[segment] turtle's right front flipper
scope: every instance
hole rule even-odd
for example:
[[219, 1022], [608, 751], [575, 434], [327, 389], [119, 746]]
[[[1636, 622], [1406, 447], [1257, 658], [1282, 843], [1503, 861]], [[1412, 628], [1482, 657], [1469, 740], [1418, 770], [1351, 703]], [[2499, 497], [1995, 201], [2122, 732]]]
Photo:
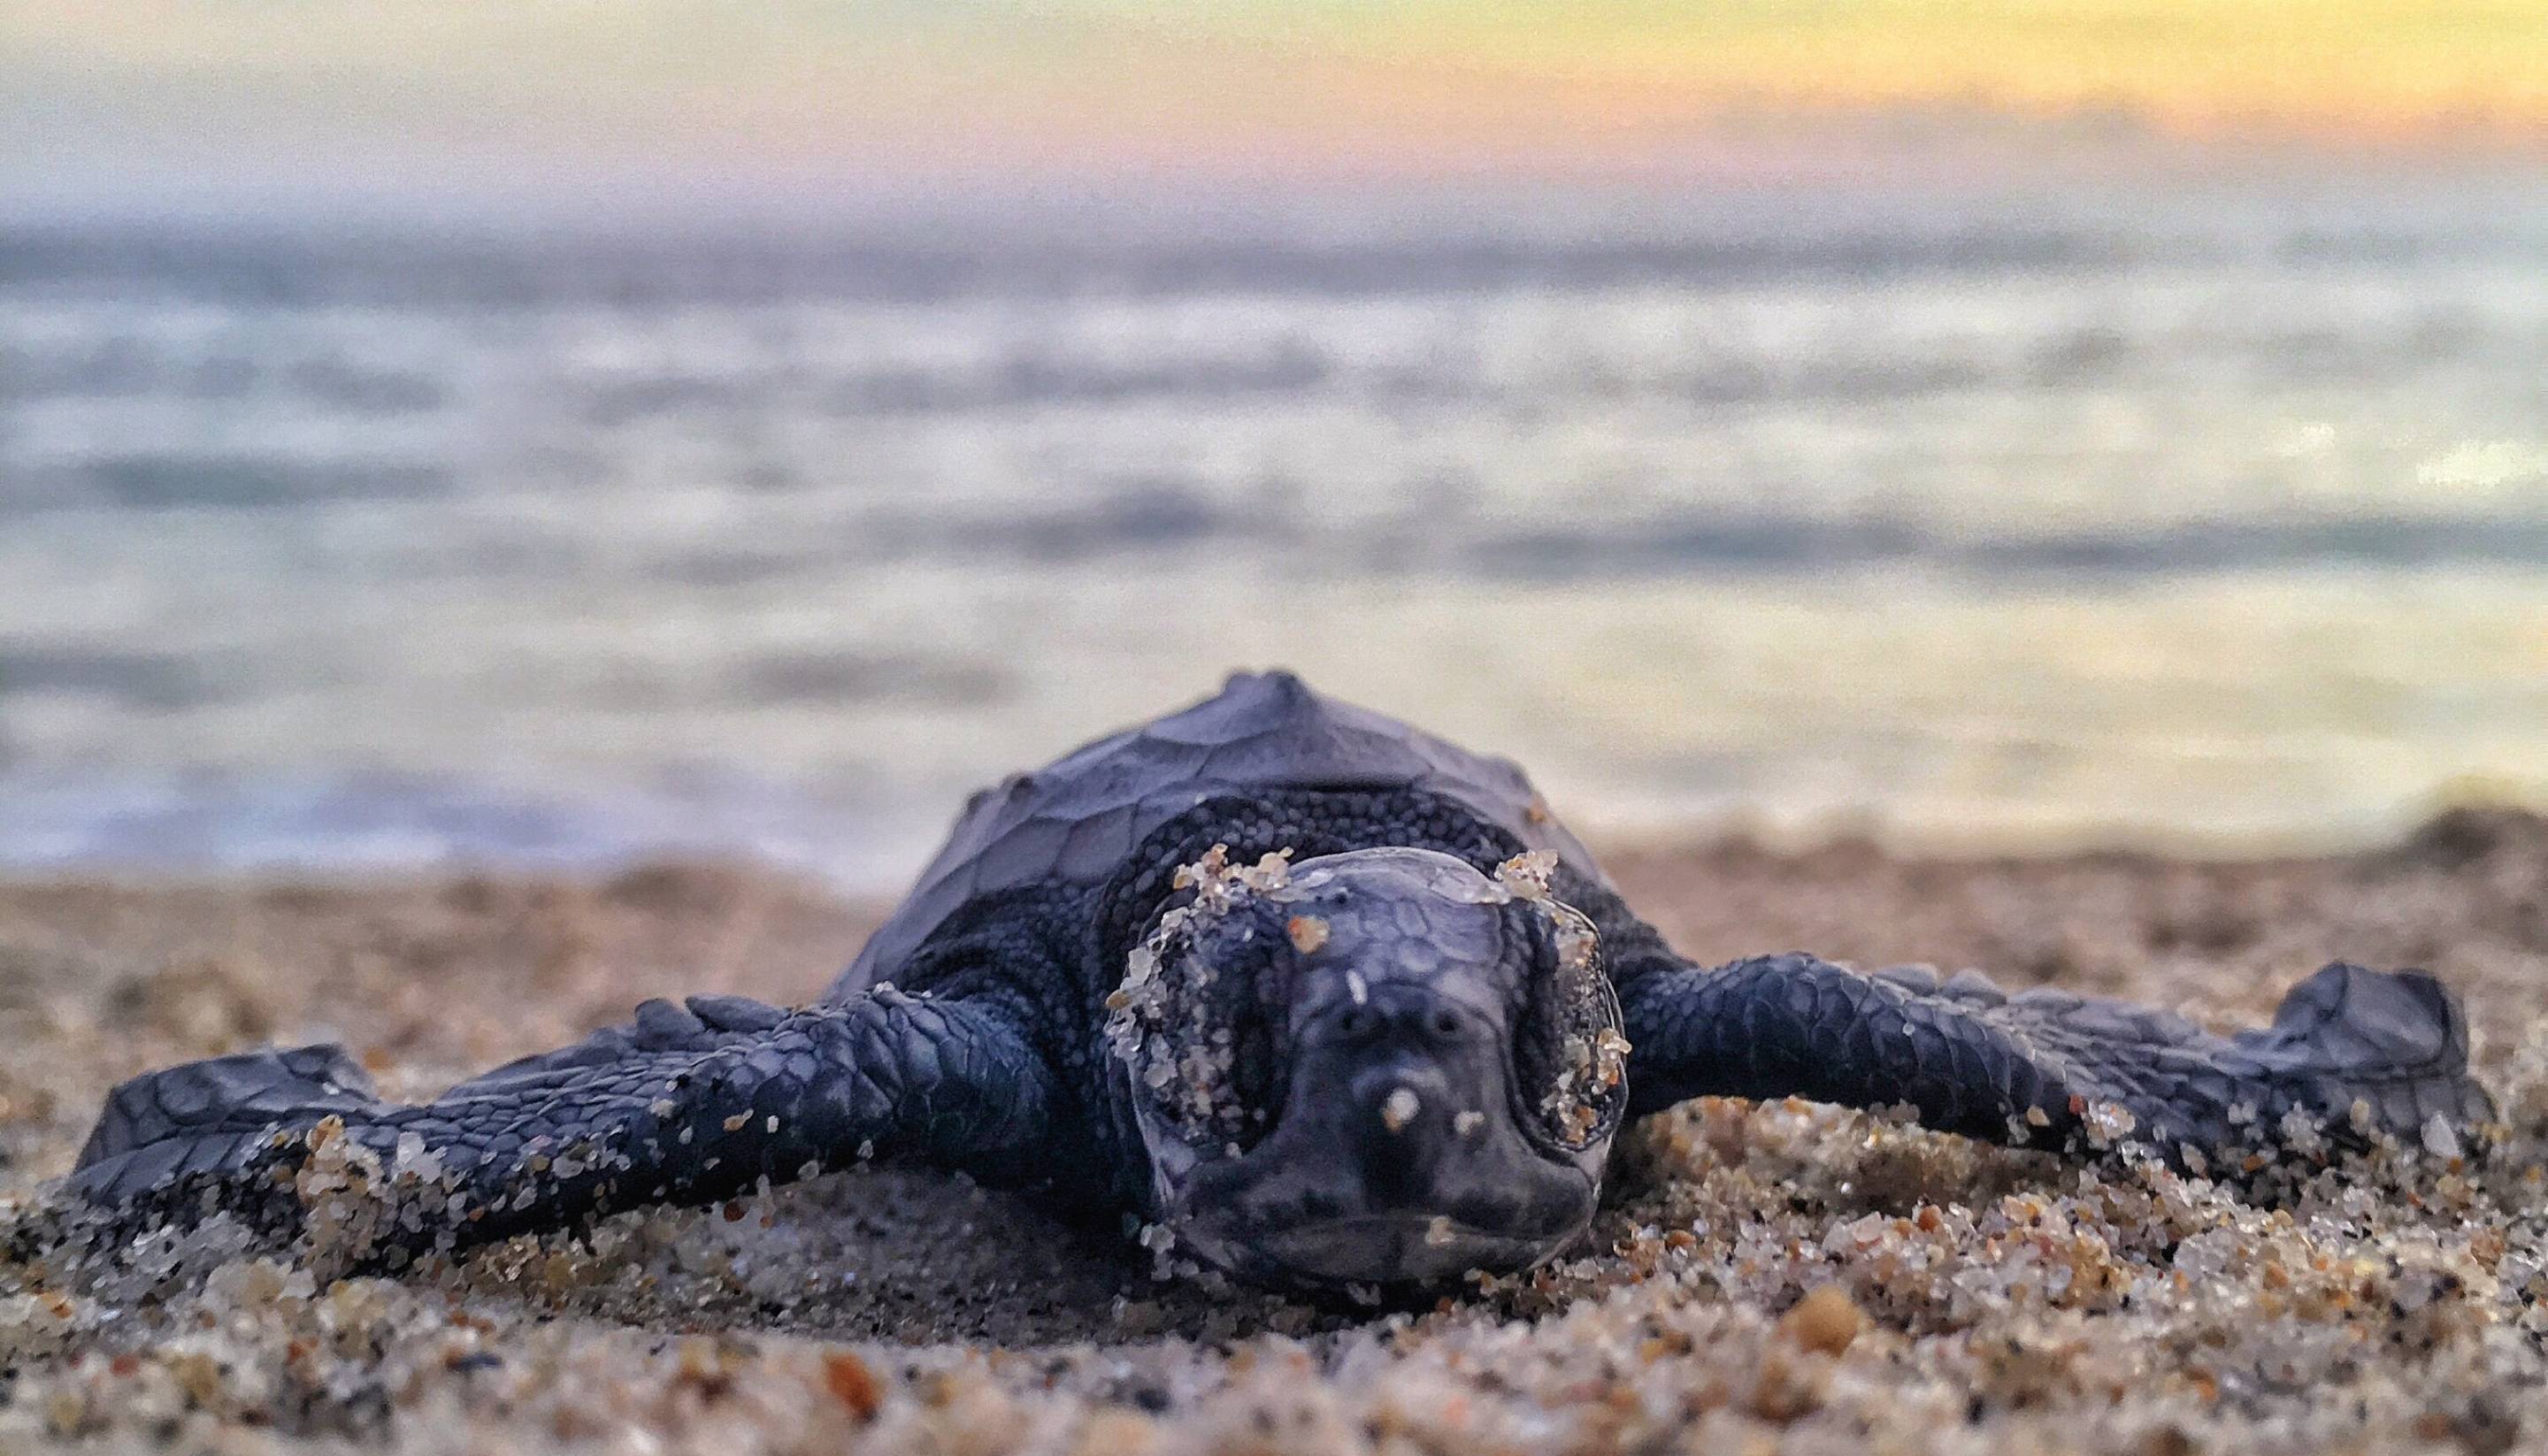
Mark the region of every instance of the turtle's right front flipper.
[[404, 1148], [439, 1168], [447, 1197], [428, 1227], [388, 1228], [383, 1246], [455, 1247], [651, 1203], [696, 1204], [869, 1157], [967, 1170], [995, 1181], [1014, 1180], [1046, 1141], [1055, 1097], [1049, 1066], [1001, 1005], [915, 997], [886, 988], [837, 1004], [787, 1011], [729, 996], [644, 1004], [630, 1024], [463, 1082], [428, 1105], [384, 1103], [336, 1047], [307, 1047], [219, 1058], [146, 1074], [118, 1087], [69, 1181], [91, 1203], [184, 1219], [208, 1208], [233, 1208], [264, 1223], [290, 1204], [291, 1175], [311, 1154], [309, 1132], [328, 1116], [342, 1119], [344, 1136], [392, 1168]]

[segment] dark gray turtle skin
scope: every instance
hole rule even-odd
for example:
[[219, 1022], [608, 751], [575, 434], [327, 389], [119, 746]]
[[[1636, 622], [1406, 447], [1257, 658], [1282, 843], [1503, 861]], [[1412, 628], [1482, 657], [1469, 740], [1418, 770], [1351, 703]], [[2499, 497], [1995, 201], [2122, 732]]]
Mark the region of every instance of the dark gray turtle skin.
[[1204, 1263], [1256, 1281], [1317, 1287], [1416, 1286], [1542, 1262], [1584, 1231], [1621, 1122], [1705, 1094], [1910, 1108], [1922, 1124], [1974, 1138], [2087, 1154], [2137, 1147], [2183, 1167], [2226, 1169], [2388, 1138], [2447, 1143], [2493, 1112], [2467, 1071], [2467, 1029], [2456, 999], [2425, 973], [2330, 964], [2293, 990], [2269, 1027], [2217, 1037], [2174, 1015], [2043, 988], [2007, 996], [1976, 975], [1853, 971], [1800, 953], [1700, 967], [1672, 953], [1507, 762], [1476, 755], [1276, 673], [1235, 676], [1215, 698], [1089, 746], [975, 797], [908, 898], [820, 1001], [792, 1010], [728, 996], [645, 1002], [630, 1023], [461, 1083], [427, 1105], [389, 1104], [337, 1047], [258, 1050], [145, 1074], [114, 1091], [69, 1185], [136, 1228], [222, 1211], [289, 1231], [310, 1215], [295, 1178], [322, 1148], [374, 1159], [385, 1187], [420, 1170], [431, 1212], [375, 1229], [366, 1256], [390, 1263], [653, 1203], [699, 1203], [868, 1159], [955, 1169], [1075, 1211], [1131, 1213]]

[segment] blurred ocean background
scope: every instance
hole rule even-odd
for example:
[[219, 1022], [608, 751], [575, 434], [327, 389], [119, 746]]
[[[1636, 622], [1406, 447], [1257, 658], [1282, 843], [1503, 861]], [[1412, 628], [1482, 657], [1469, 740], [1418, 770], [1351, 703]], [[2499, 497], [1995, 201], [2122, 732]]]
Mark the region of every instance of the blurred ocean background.
[[24, 224], [0, 228], [0, 864], [136, 867], [568, 863], [744, 850], [885, 891], [909, 875], [971, 787], [1267, 664], [1524, 763], [1577, 827], [1618, 837], [1736, 823], [1795, 834], [1865, 830], [1964, 847], [2088, 842], [2253, 849], [2376, 838], [2455, 792], [2548, 796], [2548, 179], [2494, 176], [2425, 185], [1809, 188], [1234, 208], [1152, 227], [1056, 210], [834, 220], [820, 228], [285, 229], [217, 223]]

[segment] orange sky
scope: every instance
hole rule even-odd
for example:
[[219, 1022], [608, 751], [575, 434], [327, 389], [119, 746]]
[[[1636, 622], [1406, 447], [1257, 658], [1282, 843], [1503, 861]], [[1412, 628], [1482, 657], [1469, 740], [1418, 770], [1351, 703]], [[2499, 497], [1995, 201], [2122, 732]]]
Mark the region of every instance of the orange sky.
[[1978, 135], [2018, 148], [2154, 136], [2175, 142], [2548, 154], [2548, 3], [2520, 0], [1732, 0], [1686, 6], [1596, 0], [846, 0], [739, 6], [694, 0], [61, 0], [0, 9], [0, 181], [35, 187], [199, 179], [491, 184], [577, 175], [901, 181], [1036, 175], [1336, 176], [1741, 169], [1750, 156], [1889, 147]]

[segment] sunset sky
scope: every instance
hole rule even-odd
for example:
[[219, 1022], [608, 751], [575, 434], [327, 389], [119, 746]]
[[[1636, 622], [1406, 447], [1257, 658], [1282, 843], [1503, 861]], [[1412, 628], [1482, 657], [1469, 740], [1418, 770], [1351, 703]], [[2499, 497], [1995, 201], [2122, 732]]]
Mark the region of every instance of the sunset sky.
[[2143, 144], [2422, 154], [2548, 154], [2548, 9], [2535, 0], [1735, 0], [1682, 6], [1598, 0], [867, 0], [740, 6], [701, 0], [50, 0], [0, 7], [0, 202], [343, 192], [376, 196], [703, 187], [740, 191], [1172, 177], [1245, 182], [1670, 172], [1704, 176], [1974, 134], [2025, 146]]

